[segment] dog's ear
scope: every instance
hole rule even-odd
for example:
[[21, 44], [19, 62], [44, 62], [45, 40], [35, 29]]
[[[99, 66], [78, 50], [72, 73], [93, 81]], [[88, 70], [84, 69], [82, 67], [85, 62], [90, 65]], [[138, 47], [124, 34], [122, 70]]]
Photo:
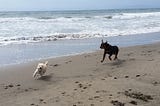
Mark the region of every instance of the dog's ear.
[[48, 61], [47, 62], [46, 60], [45, 65], [48, 65]]
[[107, 39], [106, 42], [107, 43], [108, 43]]
[[101, 42], [102, 40], [102, 43], [104, 43], [102, 38]]

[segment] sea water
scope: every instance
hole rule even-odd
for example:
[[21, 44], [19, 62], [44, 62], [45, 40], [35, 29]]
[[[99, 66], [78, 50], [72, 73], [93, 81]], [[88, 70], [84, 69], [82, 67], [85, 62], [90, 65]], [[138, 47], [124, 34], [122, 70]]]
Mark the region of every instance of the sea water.
[[[0, 64], [3, 65], [8, 64], [19, 63], [45, 58], [61, 56], [91, 51], [98, 50], [101, 39], [107, 39], [110, 43], [119, 45], [120, 46], [126, 46], [131, 45], [151, 43], [159, 41], [160, 37], [159, 33], [154, 32], [160, 32], [160, 9], [124, 9], [122, 10], [94, 10], [72, 11], [34, 11], [4, 12], [0, 12], [0, 60], [1, 58]], [[144, 33], [154, 33], [150, 35]]]

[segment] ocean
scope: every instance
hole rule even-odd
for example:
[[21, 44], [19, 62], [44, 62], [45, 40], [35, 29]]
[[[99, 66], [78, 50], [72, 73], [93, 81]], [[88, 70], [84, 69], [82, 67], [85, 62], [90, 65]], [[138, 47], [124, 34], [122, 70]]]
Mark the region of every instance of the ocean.
[[[80, 53], [85, 52], [90, 52], [99, 49], [99, 46], [101, 39], [106, 39], [111, 41], [108, 42], [122, 46], [151, 43], [155, 42], [160, 40], [160, 35], [156, 33], [160, 31], [160, 9], [125, 9], [121, 10], [92, 10], [70, 11], [26, 11], [4, 12], [0, 12], [0, 57], [1, 61], [0, 62], [1, 66], [10, 64], [14, 64], [26, 62], [45, 58], [62, 56]], [[147, 33], [155, 33], [151, 36], [147, 36], [146, 32]], [[123, 42], [125, 39], [125, 43]]]

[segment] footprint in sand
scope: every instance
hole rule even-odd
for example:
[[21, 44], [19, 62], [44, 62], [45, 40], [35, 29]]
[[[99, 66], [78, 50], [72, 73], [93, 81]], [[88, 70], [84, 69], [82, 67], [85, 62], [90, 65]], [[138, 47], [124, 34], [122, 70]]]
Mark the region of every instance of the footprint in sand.
[[87, 87], [83, 87], [83, 89], [87, 89]]
[[39, 90], [40, 89], [33, 88], [29, 88], [27, 89], [35, 91]]
[[97, 68], [92, 71], [97, 72], [102, 71], [98, 68]]
[[117, 100], [112, 100], [111, 103], [115, 106], [125, 106], [125, 103], [120, 102]]
[[103, 80], [105, 80], [105, 78], [100, 79]]
[[117, 79], [117, 77], [114, 77], [114, 79]]
[[45, 99], [39, 99], [39, 102], [42, 103], [46, 104], [47, 103], [43, 100]]
[[150, 60], [146, 60], [149, 61], [154, 61], [154, 59], [148, 59]]
[[62, 94], [61, 92], [62, 96], [65, 96], [66, 92], [62, 92]]
[[157, 50], [149, 50], [146, 52], [150, 53], [155, 51]]
[[81, 84], [82, 83], [78, 84], [79, 88], [82, 88], [84, 86]]
[[30, 105], [32, 106], [36, 104], [32, 103]]
[[100, 98], [100, 96], [94, 96], [95, 100], [96, 99]]
[[12, 88], [16, 86], [18, 87], [22, 85], [19, 84], [15, 85], [11, 84], [4, 86], [4, 89]]
[[30, 90], [26, 89], [23, 91], [27, 92]]
[[49, 66], [55, 67], [59, 66], [59, 64], [53, 64], [55, 65], [51, 65]]
[[93, 98], [89, 98], [88, 100], [93, 100]]
[[73, 62], [71, 60], [64, 63], [66, 63], [67, 64]]
[[78, 104], [78, 106], [81, 105], [84, 103], [80, 101], [76, 102], [78, 103], [73, 104], [73, 106], [77, 106], [76, 104]]
[[79, 83], [77, 80], [75, 83]]
[[89, 55], [87, 55], [83, 57], [85, 57], [86, 58], [91, 56]]
[[92, 106], [96, 106], [93, 104], [89, 105]]
[[135, 61], [137, 59], [133, 58], [130, 58], [129, 61]]
[[129, 76], [125, 76], [125, 78], [129, 78]]
[[4, 89], [8, 89], [7, 85]]
[[128, 88], [128, 91], [132, 91], [131, 87], [129, 90]]
[[29, 105], [34, 106], [39, 106], [37, 103], [37, 105], [33, 103]]
[[133, 101], [128, 102], [134, 105], [137, 105], [137, 102], [132, 100]]
[[[78, 88], [80, 88], [81, 92], [85, 92], [83, 91], [90, 87], [93, 85], [89, 83], [83, 84], [77, 81], [74, 83], [78, 84]], [[74, 91], [75, 91], [79, 90], [75, 88]]]
[[155, 81], [152, 83], [155, 87], [156, 86], [159, 84], [160, 84], [159, 82]]
[[132, 53], [126, 53], [128, 54], [123, 54], [125, 55], [130, 56], [134, 54]]
[[136, 77], [140, 77], [140, 75], [136, 75]]
[[107, 93], [107, 91], [105, 90], [98, 90], [100, 91], [96, 91], [96, 93]]
[[18, 86], [22, 86], [19, 84], [15, 85]]
[[92, 84], [88, 84], [88, 86], [92, 86]]
[[39, 99], [40, 103], [41, 102], [45, 101], [43, 99]]
[[104, 100], [100, 100], [99, 102], [104, 102]]
[[144, 53], [142, 54], [140, 55], [142, 56], [146, 56], [148, 54]]
[[7, 86], [11, 88], [15, 86], [11, 84]]

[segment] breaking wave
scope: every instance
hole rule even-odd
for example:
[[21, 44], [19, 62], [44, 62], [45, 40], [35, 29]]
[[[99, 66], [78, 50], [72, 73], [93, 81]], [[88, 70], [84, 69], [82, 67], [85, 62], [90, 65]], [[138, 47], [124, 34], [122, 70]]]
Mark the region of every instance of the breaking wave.
[[22, 12], [19, 14], [16, 12], [10, 13], [0, 12], [0, 45], [5, 45], [13, 43], [17, 43], [17, 44], [34, 42], [53, 41], [61, 39], [79, 39], [109, 36], [117, 36], [122, 35], [139, 34], [144, 33], [159, 32], [160, 30], [160, 10], [154, 11], [137, 12], [137, 9], [136, 12], [124, 12], [122, 11], [118, 12], [94, 11], [67, 13], [63, 14], [63, 12], [58, 13], [48, 12], [39, 12], [35, 14], [27, 15], [30, 13]]

